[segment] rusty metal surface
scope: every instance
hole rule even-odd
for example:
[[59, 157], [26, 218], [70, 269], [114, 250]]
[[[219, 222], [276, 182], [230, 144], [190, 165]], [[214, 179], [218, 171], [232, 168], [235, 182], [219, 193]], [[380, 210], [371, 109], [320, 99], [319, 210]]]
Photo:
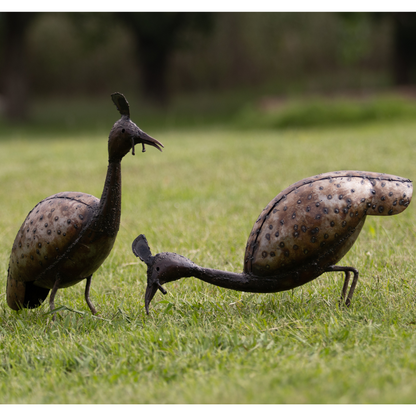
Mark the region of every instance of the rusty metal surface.
[[15, 310], [25, 307], [33, 308], [39, 306], [47, 296], [50, 289], [53, 289], [50, 302], [51, 308], [57, 289], [69, 287], [87, 278], [85, 298], [92, 312], [96, 312], [89, 299], [90, 277], [97, 270], [107, 257], [113, 246], [120, 226], [121, 204], [121, 160], [130, 150], [134, 151], [134, 145], [138, 143], [151, 145], [160, 150], [163, 145], [141, 130], [131, 121], [128, 102], [122, 94], [114, 93], [112, 98], [122, 117], [114, 125], [110, 133], [108, 142], [109, 156], [109, 163], [101, 199], [88, 194], [73, 192], [62, 192], [51, 196], [38, 203], [25, 219], [15, 239], [10, 256], [6, 292], [8, 305]]
[[31, 211], [23, 223], [16, 237], [11, 253], [9, 275], [16, 280], [24, 282], [31, 281], [36, 277], [39, 285], [52, 288], [53, 284], [47, 283], [44, 278], [46, 271], [55, 265], [61, 263], [71, 244], [77, 241], [82, 232], [88, 227], [99, 204], [99, 200], [93, 196], [84, 194], [69, 192], [57, 194], [42, 201]]
[[246, 246], [245, 263], [244, 271], [259, 276], [273, 276], [278, 271], [284, 272], [294, 270], [315, 262], [321, 268], [338, 262], [348, 251], [355, 241], [364, 223], [366, 215], [392, 215], [400, 213], [409, 205], [413, 190], [411, 181], [400, 177], [370, 172], [342, 171], [340, 172], [331, 172], [307, 178], [292, 185], [277, 195], [265, 208], [254, 225]]
[[[304, 284], [318, 277], [325, 272], [340, 271], [345, 273], [345, 281], [341, 296], [349, 306], [359, 275], [358, 270], [353, 267], [336, 265], [354, 244], [364, 224], [367, 215], [389, 216], [400, 213], [410, 204], [413, 190], [412, 182], [408, 179], [380, 173], [357, 171], [337, 171], [314, 176], [297, 182], [278, 194], [265, 208], [257, 219], [249, 236], [246, 247], [243, 273], [235, 273], [201, 267], [175, 253], [160, 253], [152, 256], [145, 237], [141, 234], [133, 243], [133, 253], [147, 264], [148, 284], [145, 297], [145, 303], [147, 312], [151, 300], [162, 284], [184, 277], [193, 276], [211, 284], [236, 290], [259, 293], [277, 292], [291, 289]], [[347, 288], [351, 271], [354, 276], [351, 288], [347, 296]]]

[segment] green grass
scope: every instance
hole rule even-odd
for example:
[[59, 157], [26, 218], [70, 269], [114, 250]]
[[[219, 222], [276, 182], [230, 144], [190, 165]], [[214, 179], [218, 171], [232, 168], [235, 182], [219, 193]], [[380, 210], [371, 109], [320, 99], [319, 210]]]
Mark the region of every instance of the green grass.
[[222, 289], [193, 279], [185, 279], [165, 285], [168, 295], [156, 294], [148, 317], [144, 312], [145, 266], [131, 253], [131, 242], [140, 232], [145, 234], [154, 253], [173, 250], [204, 266], [241, 272], [246, 239], [259, 213], [277, 193], [299, 179], [332, 170], [353, 169], [391, 173], [416, 179], [416, 122], [399, 122], [341, 128], [231, 131], [226, 129], [146, 130], [166, 145], [163, 154], [149, 147], [145, 154], [127, 155], [123, 161], [122, 225], [112, 254], [94, 276], [91, 296], [102, 318], [92, 317], [83, 298], [84, 283], [57, 292], [56, 305], [65, 307], [53, 323], [46, 303], [37, 309], [14, 312], [7, 307], [5, 293], [8, 259], [15, 235], [28, 211], [41, 199], [61, 191], [81, 191], [100, 196], [106, 171], [108, 131], [92, 135], [66, 135], [34, 139], [29, 133], [14, 131], [12, 139], [0, 141], [0, 403], [414, 403], [416, 387], [415, 205], [396, 217], [369, 217], [358, 240], [340, 264], [358, 267], [361, 276], [350, 308], [338, 307], [343, 275], [328, 273], [297, 289], [276, 294], [251, 294]]

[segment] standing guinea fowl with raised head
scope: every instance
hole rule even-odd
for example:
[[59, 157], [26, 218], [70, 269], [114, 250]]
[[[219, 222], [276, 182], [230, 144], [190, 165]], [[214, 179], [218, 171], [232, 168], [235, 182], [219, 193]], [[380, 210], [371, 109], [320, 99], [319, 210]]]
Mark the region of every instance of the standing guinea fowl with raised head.
[[[247, 292], [262, 293], [280, 292], [300, 286], [313, 280], [326, 272], [340, 271], [345, 273], [345, 279], [342, 291], [342, 298], [349, 307], [360, 272], [353, 267], [336, 265], [351, 248], [363, 227], [367, 215], [390, 216], [402, 212], [410, 203], [413, 191], [412, 182], [408, 179], [386, 174], [361, 171], [338, 171], [318, 175], [304, 179], [292, 185], [277, 195], [265, 208], [254, 225], [246, 246], [243, 273], [236, 273], [201, 267], [186, 258], [175, 253], [164, 252], [153, 256], [144, 235], [139, 235], [132, 244], [133, 253], [147, 264], [147, 287], [145, 295], [145, 309], [149, 313], [149, 305], [157, 290], [166, 291], [161, 285], [185, 277], [195, 277], [209, 283], [225, 288]], [[347, 292], [351, 272], [355, 274], [347, 297]]]
[[71, 286], [86, 279], [85, 298], [92, 314], [98, 313], [89, 298], [92, 274], [99, 268], [111, 251], [119, 229], [121, 210], [121, 160], [131, 149], [134, 156], [134, 145], [141, 143], [145, 152], [145, 144], [161, 149], [164, 145], [144, 132], [131, 120], [128, 102], [122, 94], [115, 93], [111, 97], [122, 117], [114, 125], [109, 135], [108, 148], [109, 162], [103, 191], [100, 199], [88, 194], [76, 192], [62, 192], [51, 196], [38, 203], [28, 214], [15, 239], [10, 258], [7, 281], [7, 302], [10, 308], [14, 309], [38, 307], [46, 298], [51, 288], [50, 309], [54, 310], [54, 299], [58, 289]]

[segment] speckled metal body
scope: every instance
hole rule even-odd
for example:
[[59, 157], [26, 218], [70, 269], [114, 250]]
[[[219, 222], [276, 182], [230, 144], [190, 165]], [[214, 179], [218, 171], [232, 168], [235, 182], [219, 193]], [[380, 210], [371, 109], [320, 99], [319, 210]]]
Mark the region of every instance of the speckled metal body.
[[[165, 291], [161, 285], [185, 277], [193, 276], [204, 281], [221, 287], [255, 293], [268, 293], [288, 290], [304, 284], [318, 277], [325, 272], [341, 271], [345, 273], [345, 280], [342, 292], [347, 307], [350, 303], [360, 273], [353, 267], [336, 265], [354, 244], [364, 224], [367, 215], [395, 215], [405, 210], [411, 201], [413, 189], [412, 182], [408, 179], [396, 176], [371, 172], [355, 171], [338, 171], [318, 175], [301, 180], [278, 194], [264, 209], [254, 225], [246, 246], [243, 273], [236, 273], [201, 267], [189, 260], [175, 253], [160, 253], [152, 256], [145, 235], [140, 235], [134, 240], [132, 247], [134, 254], [147, 264], [148, 283], [145, 298], [146, 312], [157, 290]], [[354, 277], [347, 296], [347, 292], [351, 271]]]
[[[29, 308], [39, 306], [39, 300], [44, 300], [59, 278], [59, 288], [65, 288], [74, 285], [90, 276], [99, 268], [110, 252], [114, 244], [118, 231], [121, 212], [118, 204], [112, 205], [115, 210], [115, 214], [107, 228], [102, 225], [103, 217], [99, 199], [91, 195], [74, 192], [62, 192], [47, 198], [39, 203], [35, 207], [28, 215], [22, 225], [15, 239], [10, 257], [6, 292], [8, 305], [13, 309], [17, 310], [24, 305]], [[33, 285], [47, 290], [34, 289]], [[37, 298], [32, 298], [32, 291]]]
[[393, 215], [402, 212], [410, 203], [413, 189], [411, 180], [391, 175], [370, 172], [352, 171], [336, 171], [322, 174], [307, 178], [292, 185], [277, 195], [265, 208], [254, 225], [248, 240], [245, 253], [244, 272], [260, 277], [268, 277], [275, 276], [282, 284], [281, 290], [299, 286], [321, 275], [329, 265], [335, 265], [345, 255], [355, 242], [364, 224], [366, 215]]
[[[13, 245], [9, 265], [7, 289], [7, 299], [9, 306], [13, 309], [18, 309], [20, 305], [25, 304], [24, 290], [26, 282], [34, 282], [36, 286], [51, 290], [59, 276], [61, 288], [69, 287], [90, 276], [96, 271], [111, 251], [116, 235], [112, 237], [101, 233], [94, 232], [90, 228], [95, 215], [98, 210], [100, 200], [92, 195], [72, 192], [64, 192], [52, 196], [42, 201], [30, 212], [20, 228]], [[17, 289], [20, 285], [22, 289], [22, 293]]]

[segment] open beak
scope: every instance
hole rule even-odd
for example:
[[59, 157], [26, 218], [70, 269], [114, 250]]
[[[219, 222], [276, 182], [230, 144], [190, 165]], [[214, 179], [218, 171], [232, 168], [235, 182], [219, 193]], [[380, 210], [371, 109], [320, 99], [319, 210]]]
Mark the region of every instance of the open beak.
[[162, 151], [163, 146], [164, 147], [162, 143], [150, 136], [146, 133], [143, 131], [139, 129], [137, 136], [136, 136], [131, 140], [133, 141], [132, 146], [132, 152], [133, 156], [135, 154], [135, 150], [134, 146], [139, 143], [143, 144], [142, 145], [142, 152], [145, 152], [145, 144], [155, 147], [159, 150]]
[[150, 284], [148, 283], [145, 294], [145, 308], [147, 316], [149, 313], [149, 309], [150, 303], [156, 293], [158, 289], [165, 295], [167, 294], [167, 291], [161, 286], [159, 282], [154, 282], [156, 283]]
[[132, 242], [132, 250], [136, 257], [139, 257], [147, 266], [147, 286], [145, 294], [145, 305], [146, 313], [149, 314], [149, 306], [151, 301], [156, 293], [158, 289], [166, 296], [167, 292], [161, 285], [158, 278], [152, 278], [152, 273], [155, 261], [155, 257], [151, 255], [151, 251], [146, 238], [142, 233]]

